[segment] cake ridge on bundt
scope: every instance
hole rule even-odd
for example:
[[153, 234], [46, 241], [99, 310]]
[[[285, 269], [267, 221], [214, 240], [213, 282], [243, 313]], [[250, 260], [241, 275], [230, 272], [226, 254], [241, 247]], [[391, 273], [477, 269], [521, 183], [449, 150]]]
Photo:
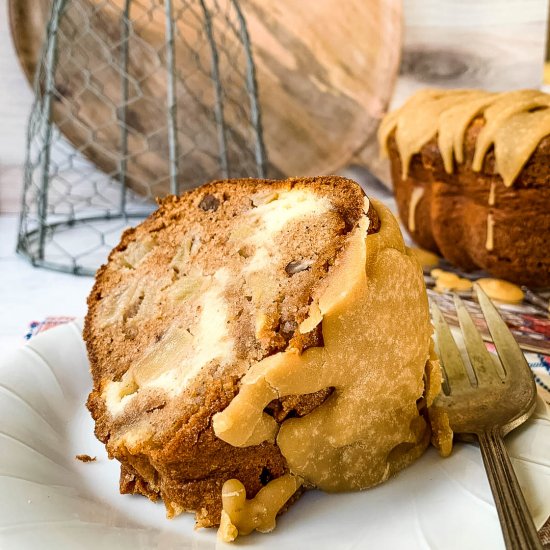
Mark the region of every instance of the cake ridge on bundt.
[[423, 248], [439, 253], [456, 265], [466, 270], [483, 269], [495, 276], [518, 283], [541, 287], [550, 286], [550, 257], [546, 252], [550, 244], [550, 214], [546, 205], [550, 202], [550, 95], [538, 90], [519, 90], [508, 92], [487, 92], [479, 90], [451, 90], [429, 89], [416, 93], [400, 108], [386, 116], [379, 129], [379, 140], [382, 151], [389, 155], [395, 194], [401, 218], [416, 242]]
[[[109, 456], [121, 461], [121, 491], [163, 500], [169, 517], [193, 510], [199, 526], [219, 525], [226, 504], [224, 530], [245, 532], [242, 516], [234, 517], [224, 483], [237, 480], [249, 500], [261, 491], [261, 499], [278, 503], [266, 525], [272, 525], [281, 505], [281, 487], [288, 491], [282, 503], [298, 495], [302, 487], [319, 487], [329, 490], [362, 489], [383, 481], [422, 453], [431, 437], [429, 408], [442, 383], [435, 356], [431, 352], [431, 326], [420, 266], [405, 248], [396, 220], [381, 203], [367, 199], [356, 182], [335, 176], [270, 181], [249, 179], [216, 181], [179, 196], [160, 200], [159, 209], [137, 228], [128, 230], [96, 277], [84, 328], [94, 385], [88, 401], [99, 439], [105, 443]], [[297, 434], [309, 433], [310, 445], [296, 444]], [[312, 423], [326, 419], [324, 439]], [[355, 415], [356, 430], [341, 428]]]

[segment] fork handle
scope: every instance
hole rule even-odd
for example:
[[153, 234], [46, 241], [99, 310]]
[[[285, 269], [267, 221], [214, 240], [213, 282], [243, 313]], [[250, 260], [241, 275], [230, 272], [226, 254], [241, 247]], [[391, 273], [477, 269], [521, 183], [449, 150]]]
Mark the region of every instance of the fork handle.
[[498, 513], [504, 538], [506, 550], [543, 550], [542, 546], [528, 509], [504, 443], [500, 429], [495, 428], [477, 434], [483, 459]]

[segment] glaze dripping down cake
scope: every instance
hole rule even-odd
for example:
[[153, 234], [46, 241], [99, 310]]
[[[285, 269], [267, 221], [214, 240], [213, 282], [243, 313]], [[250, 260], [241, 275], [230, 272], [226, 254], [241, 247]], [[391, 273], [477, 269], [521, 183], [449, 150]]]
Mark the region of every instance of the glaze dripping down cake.
[[405, 248], [396, 220], [382, 204], [367, 199], [356, 183], [336, 176], [279, 181], [245, 180], [218, 181], [160, 202], [158, 210], [137, 228], [127, 231], [99, 272], [91, 295], [84, 333], [95, 383], [87, 404], [96, 423], [96, 435], [121, 465], [120, 490], [163, 500], [169, 517], [192, 510], [199, 526], [221, 525], [225, 539], [252, 531], [273, 529], [276, 514], [305, 488], [317, 487], [327, 491], [358, 490], [380, 483], [421, 455], [432, 435], [447, 453], [450, 442], [444, 419], [430, 419], [431, 404], [441, 387], [440, 370], [431, 352], [431, 328], [420, 266]]
[[466, 270], [483, 269], [495, 276], [518, 283], [541, 287], [550, 286], [550, 169], [550, 95], [536, 90], [524, 90], [496, 93], [474, 90], [449, 90], [427, 89], [416, 93], [400, 108], [386, 116], [379, 129], [380, 148], [389, 154], [394, 190], [401, 218], [415, 241], [424, 248], [439, 253], [456, 265]]

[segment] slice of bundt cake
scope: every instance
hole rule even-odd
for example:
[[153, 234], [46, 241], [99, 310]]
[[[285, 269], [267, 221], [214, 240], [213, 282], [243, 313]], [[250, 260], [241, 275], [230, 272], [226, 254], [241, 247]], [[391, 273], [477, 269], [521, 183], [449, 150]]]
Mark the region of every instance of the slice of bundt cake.
[[[96, 422], [96, 436], [105, 444], [110, 456], [121, 461], [121, 493], [140, 493], [152, 499], [163, 498], [169, 518], [187, 510], [195, 512], [198, 526], [219, 525], [222, 514], [225, 539], [255, 529], [272, 529], [275, 515], [302, 486], [334, 491], [366, 488], [382, 481], [420, 455], [430, 439], [428, 407], [441, 386], [437, 363], [430, 359], [431, 328], [420, 266], [406, 251], [395, 219], [381, 204], [369, 201], [356, 183], [336, 176], [279, 181], [243, 180], [218, 181], [160, 202], [159, 209], [137, 228], [128, 230], [97, 275], [84, 328], [94, 385], [87, 404]], [[245, 496], [263, 501], [259, 515], [253, 501], [236, 506]]]

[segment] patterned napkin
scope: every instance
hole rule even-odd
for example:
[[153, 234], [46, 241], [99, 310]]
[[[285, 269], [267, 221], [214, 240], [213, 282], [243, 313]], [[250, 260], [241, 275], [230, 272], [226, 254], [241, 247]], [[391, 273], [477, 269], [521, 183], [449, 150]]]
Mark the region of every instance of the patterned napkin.
[[550, 356], [539, 354], [526, 353], [525, 355], [530, 366], [533, 371], [534, 377], [538, 387], [539, 393], [550, 406]]
[[[526, 353], [525, 356], [533, 372], [534, 377], [538, 387], [538, 392], [550, 406], [550, 356], [534, 353]], [[74, 320], [74, 317], [46, 317], [44, 320], [31, 322], [24, 339], [29, 340], [36, 335], [47, 330]], [[545, 550], [550, 550], [550, 517], [539, 531], [539, 535]], [[489, 351], [495, 352], [493, 344], [487, 344]]]
[[74, 320], [74, 317], [62, 317], [59, 316], [55, 317], [47, 317], [41, 321], [32, 321], [29, 325], [27, 332], [24, 337], [26, 340], [30, 340], [34, 336], [40, 333], [60, 325], [65, 324]]

